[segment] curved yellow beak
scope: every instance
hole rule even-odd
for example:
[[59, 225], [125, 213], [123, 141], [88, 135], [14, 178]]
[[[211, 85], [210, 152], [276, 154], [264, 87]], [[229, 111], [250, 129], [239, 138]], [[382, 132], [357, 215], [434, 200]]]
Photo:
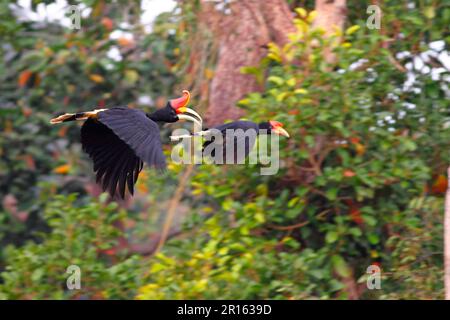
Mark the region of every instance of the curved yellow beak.
[[195, 118], [189, 115], [183, 114], [178, 114], [178, 118], [181, 120], [187, 120], [195, 123], [200, 127], [202, 127], [202, 118], [194, 111], [196, 113], [192, 113], [198, 117], [198, 119]]
[[183, 96], [179, 98], [170, 100], [170, 104], [177, 114], [179, 119], [182, 120], [186, 120], [191, 121], [197, 124], [200, 128], [202, 127], [202, 123], [203, 121], [201, 116], [194, 110], [190, 108], [186, 107], [188, 105], [191, 96], [189, 91], [187, 90], [183, 90]]
[[178, 117], [181, 114], [190, 114], [194, 116], [202, 123], [203, 121], [201, 116], [194, 110], [190, 108], [184, 107], [182, 107], [178, 109], [177, 110]]
[[271, 130], [273, 131], [273, 132], [279, 135], [286, 136], [284, 137], [290, 138], [290, 137], [289, 133], [283, 128], [281, 127], [277, 127]]

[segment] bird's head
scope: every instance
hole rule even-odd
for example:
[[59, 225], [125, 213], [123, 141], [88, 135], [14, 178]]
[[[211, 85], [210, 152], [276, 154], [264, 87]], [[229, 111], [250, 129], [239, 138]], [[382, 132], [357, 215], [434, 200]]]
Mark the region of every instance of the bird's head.
[[269, 123], [271, 127], [271, 132], [275, 133], [279, 135], [282, 135], [288, 138], [290, 137], [290, 136], [287, 131], [283, 128], [283, 124], [280, 122], [274, 120], [270, 120]]
[[198, 124], [201, 128], [202, 124], [202, 119], [200, 115], [195, 111], [187, 106], [190, 100], [190, 92], [187, 90], [183, 90], [183, 95], [178, 98], [169, 100], [168, 104], [167, 104], [166, 108], [170, 109], [171, 119], [173, 121], [166, 121], [169, 122], [175, 122], [179, 120], [188, 120]]
[[155, 121], [162, 122], [171, 123], [176, 122], [180, 120], [187, 120], [191, 121], [195, 123], [200, 127], [202, 126], [202, 119], [200, 115], [196, 112], [190, 108], [186, 107], [190, 99], [190, 92], [184, 89], [182, 97], [172, 99], [168, 101], [166, 107], [158, 110], [149, 115], [149, 118]]
[[271, 121], [260, 123], [259, 128], [268, 130], [268, 134], [274, 133], [280, 135], [284, 136], [288, 138], [290, 137], [290, 136], [287, 131], [283, 128], [283, 124], [280, 122], [273, 120], [269, 120]]

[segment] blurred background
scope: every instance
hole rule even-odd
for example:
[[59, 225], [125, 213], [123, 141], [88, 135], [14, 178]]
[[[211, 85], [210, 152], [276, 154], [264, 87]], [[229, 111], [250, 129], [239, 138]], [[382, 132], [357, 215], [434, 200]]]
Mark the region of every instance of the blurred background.
[[[450, 164], [449, 45], [450, 8], [448, 2], [437, 0], [332, 1], [320, 0], [235, 0], [49, 1], [1, 1], [0, 7], [0, 299], [443, 299], [443, 206], [447, 185], [446, 168]], [[283, 122], [292, 139], [281, 139], [281, 170], [273, 176], [260, 176], [260, 166], [169, 165], [164, 174], [144, 169], [140, 176], [135, 197], [122, 201], [111, 201], [95, 183], [91, 162], [81, 148], [79, 134], [81, 122], [52, 126], [48, 122], [56, 114], [125, 105], [151, 112], [166, 105], [167, 99], [179, 96], [183, 88], [192, 91], [191, 105], [204, 116], [207, 127], [243, 117], [256, 122], [272, 119]], [[69, 290], [66, 285], [68, 266], [77, 265], [81, 271], [81, 290]], [[366, 284], [370, 264], [381, 268], [381, 290], [370, 290]], [[174, 124], [161, 129], [167, 157], [173, 146], [169, 140], [170, 131], [184, 124]], [[80, 16], [80, 27], [75, 29], [69, 5], [76, 5]]]

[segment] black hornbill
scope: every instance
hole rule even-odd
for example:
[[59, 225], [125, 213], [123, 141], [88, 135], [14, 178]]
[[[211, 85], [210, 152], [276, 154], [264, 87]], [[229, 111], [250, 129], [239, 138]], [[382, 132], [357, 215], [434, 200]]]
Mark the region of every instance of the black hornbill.
[[[223, 163], [226, 163], [226, 153], [227, 147], [230, 143], [234, 144], [233, 149], [234, 153], [233, 164], [241, 163], [249, 154], [253, 148], [256, 141], [256, 136], [260, 134], [260, 133], [269, 134], [275, 133], [289, 138], [289, 134], [283, 127], [283, 123], [274, 120], [258, 123], [240, 120], [228, 123], [204, 130], [191, 135], [171, 136], [171, 140], [178, 140], [181, 138], [187, 138], [195, 136], [202, 136], [206, 138], [206, 140], [203, 144], [203, 154], [207, 156], [215, 157], [215, 151], [218, 147], [222, 146]], [[210, 154], [205, 154], [205, 150], [210, 144], [214, 144], [210, 148]], [[215, 141], [216, 134], [220, 134], [222, 137], [222, 141]], [[243, 146], [243, 154], [238, 154], [238, 147], [239, 145]], [[253, 130], [254, 134], [248, 134], [249, 130]], [[227, 130], [231, 130], [231, 135], [227, 134]]]
[[[126, 185], [131, 195], [134, 193], [134, 186], [143, 167], [143, 162], [152, 167], [159, 169], [165, 169], [166, 162], [163, 152], [159, 129], [157, 122], [173, 123], [181, 119], [192, 121], [201, 126], [202, 118], [193, 110], [186, 107], [190, 99], [190, 93], [184, 89], [182, 97], [170, 100], [165, 107], [147, 115], [144, 111], [123, 107], [116, 107], [72, 114], [64, 114], [49, 121], [53, 124], [77, 120], [86, 120], [81, 129], [81, 141], [83, 149], [93, 160], [97, 183], [101, 184], [103, 191], [108, 191], [113, 198], [117, 190], [123, 199], [125, 196]], [[192, 117], [184, 113], [190, 113], [199, 119]]]

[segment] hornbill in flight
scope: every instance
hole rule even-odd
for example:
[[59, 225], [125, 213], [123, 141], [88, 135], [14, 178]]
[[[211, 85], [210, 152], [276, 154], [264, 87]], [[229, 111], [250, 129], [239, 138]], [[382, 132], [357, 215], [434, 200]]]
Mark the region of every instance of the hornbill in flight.
[[[96, 182], [100, 184], [104, 192], [108, 190], [112, 198], [118, 192], [123, 200], [125, 197], [126, 185], [130, 194], [134, 194], [134, 186], [145, 161], [148, 166], [163, 170], [166, 166], [166, 161], [163, 152], [159, 129], [157, 122], [173, 123], [179, 120], [188, 120], [198, 124], [201, 128], [202, 119], [198, 113], [191, 109], [186, 107], [190, 99], [190, 92], [184, 89], [182, 97], [170, 100], [165, 107], [147, 115], [144, 111], [123, 107], [115, 107], [108, 109], [98, 109], [91, 111], [71, 114], [67, 113], [50, 120], [50, 124], [79, 120], [86, 120], [81, 129], [81, 141], [83, 149], [94, 162], [94, 172], [96, 172]], [[197, 119], [191, 116], [185, 113], [193, 114]]]
[[[207, 156], [215, 157], [215, 149], [222, 147], [223, 163], [226, 163], [226, 155], [227, 145], [234, 144], [233, 149], [234, 153], [232, 163], [242, 163], [254, 147], [256, 140], [256, 136], [262, 133], [267, 134], [271, 134], [273, 133], [287, 137], [290, 137], [288, 133], [283, 127], [283, 123], [274, 120], [258, 123], [240, 120], [228, 123], [204, 130], [191, 135], [187, 135], [171, 136], [171, 140], [174, 141], [184, 138], [188, 138], [198, 136], [202, 136], [206, 138], [206, 140], [203, 144], [203, 154], [205, 155], [205, 150], [209, 145], [214, 144], [209, 148], [211, 153], [206, 155]], [[216, 141], [215, 138], [218, 135], [222, 137], [221, 141]], [[243, 150], [242, 154], [237, 153], [239, 150]], [[239, 145], [244, 148], [239, 149]]]

